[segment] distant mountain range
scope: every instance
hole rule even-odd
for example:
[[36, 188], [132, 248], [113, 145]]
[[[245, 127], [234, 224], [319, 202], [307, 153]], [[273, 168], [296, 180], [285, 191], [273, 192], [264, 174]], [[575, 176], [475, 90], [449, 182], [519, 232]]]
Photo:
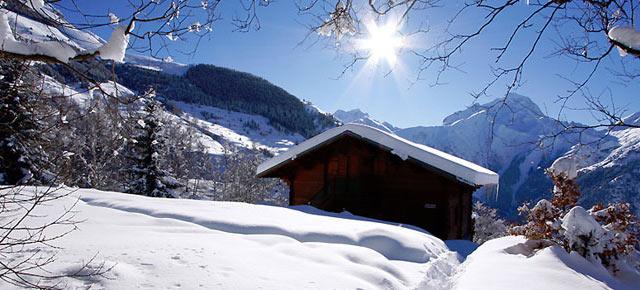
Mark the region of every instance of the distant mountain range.
[[[516, 208], [524, 202], [534, 202], [543, 197], [551, 196], [552, 184], [543, 171], [558, 158], [566, 154], [576, 154], [580, 159], [578, 181], [582, 186], [583, 194], [582, 203], [591, 204], [598, 202], [623, 201], [632, 203], [637, 211], [640, 206], [640, 129], [619, 129], [609, 134], [603, 131], [589, 130], [583, 131], [565, 132], [561, 122], [545, 115], [535, 103], [527, 97], [511, 93], [507, 98], [498, 99], [485, 104], [475, 104], [466, 109], [447, 116], [441, 126], [423, 126], [400, 129], [382, 121], [371, 119], [369, 115], [359, 110], [354, 110], [347, 112], [339, 110], [334, 115], [339, 121], [366, 124], [398, 135], [409, 140], [436, 148], [474, 162], [500, 173], [500, 183], [497, 189], [479, 192], [476, 197], [497, 208], [503, 216], [513, 219], [517, 218]], [[631, 124], [640, 121], [640, 112], [625, 119], [625, 123]], [[549, 137], [564, 131], [564, 133], [554, 138]]]

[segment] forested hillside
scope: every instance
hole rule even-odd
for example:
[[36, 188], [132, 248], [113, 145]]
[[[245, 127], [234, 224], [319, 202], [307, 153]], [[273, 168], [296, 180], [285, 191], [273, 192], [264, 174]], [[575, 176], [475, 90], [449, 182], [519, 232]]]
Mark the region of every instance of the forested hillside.
[[300, 100], [283, 89], [270, 83], [266, 80], [251, 74], [211, 65], [197, 65], [189, 68], [183, 76], [175, 75], [131, 65], [118, 65], [116, 69], [118, 82], [136, 91], [141, 92], [151, 87], [155, 88], [159, 96], [172, 100], [210, 106], [246, 113], [261, 115], [269, 119], [272, 125], [308, 137], [315, 135], [324, 128], [332, 126], [335, 121], [331, 116], [315, 113], [306, 109], [304, 104]]

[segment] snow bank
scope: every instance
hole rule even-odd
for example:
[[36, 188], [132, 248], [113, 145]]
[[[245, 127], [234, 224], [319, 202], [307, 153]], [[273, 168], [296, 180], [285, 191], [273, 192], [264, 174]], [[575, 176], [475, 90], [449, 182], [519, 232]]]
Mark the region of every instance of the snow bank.
[[582, 289], [637, 289], [634, 284], [624, 284], [613, 276], [601, 266], [593, 264], [576, 254], [569, 254], [561, 248], [556, 246], [549, 247], [536, 251], [535, 242], [527, 241], [522, 237], [510, 236], [489, 241], [480, 246], [476, 251], [472, 253], [462, 265], [460, 271], [456, 274], [454, 289], [543, 289], [547, 290]]
[[[234, 289], [414, 289], [429, 275], [431, 283], [441, 284], [440, 280], [452, 272], [458, 265], [455, 255], [447, 249], [443, 242], [427, 233], [392, 225], [362, 220], [348, 214], [331, 214], [305, 207], [293, 209], [228, 202], [217, 202], [153, 198], [102, 191], [80, 189], [70, 198], [39, 208], [38, 216], [53, 216], [74, 202], [73, 196], [80, 199], [76, 207], [78, 220], [84, 220], [76, 231], [53, 244], [62, 248], [52, 269], [53, 273], [71, 273], [78, 269], [78, 265], [97, 254], [96, 261], [103, 261], [115, 268], [105, 276], [86, 279], [66, 279], [66, 288], [121, 289], [143, 288], [160, 289], [179, 288]], [[0, 288], [7, 286], [0, 283]]]
[[[301, 207], [302, 210], [263, 205], [252, 205], [235, 202], [208, 202], [189, 200], [167, 200], [155, 198], [139, 197], [132, 199], [131, 195], [111, 193], [108, 196], [84, 193], [81, 198], [86, 204], [139, 213], [158, 218], [169, 218], [193, 223], [210, 229], [245, 235], [280, 235], [302, 242], [309, 242], [353, 245], [368, 248], [379, 253], [389, 259], [418, 263], [426, 263], [432, 258], [444, 252], [446, 247], [442, 241], [428, 234], [392, 225], [371, 222], [355, 219], [349, 214], [337, 215], [323, 212], [317, 209], [301, 211], [309, 207]], [[308, 214], [313, 211], [317, 214]]]
[[[462, 257], [449, 250], [442, 241], [424, 232], [342, 213], [329, 213], [308, 207], [287, 208], [226, 202], [154, 198], [79, 188], [67, 198], [57, 200], [37, 210], [26, 225], [36, 225], [56, 216], [75, 203], [76, 219], [83, 220], [78, 229], [62, 239], [54, 241], [53, 245], [61, 248], [50, 270], [52, 274], [75, 273], [83, 262], [96, 255], [94, 265], [103, 262], [114, 268], [103, 277], [66, 278], [61, 288], [122, 289], [150, 288], [155, 289], [185, 288], [224, 289], [515, 289], [633, 289], [637, 280], [623, 283], [601, 266], [590, 263], [579, 255], [569, 254], [557, 246], [535, 251], [536, 245], [520, 237], [506, 237], [488, 241], [471, 253], [463, 264], [458, 261]], [[462, 253], [472, 251], [475, 245], [465, 241], [447, 241], [448, 245]], [[53, 229], [48, 233], [52, 235], [73, 225]], [[26, 187], [22, 193], [34, 192], [35, 188]], [[8, 289], [7, 285], [0, 281], [0, 289]], [[69, 188], [62, 188], [61, 193], [70, 192]]]

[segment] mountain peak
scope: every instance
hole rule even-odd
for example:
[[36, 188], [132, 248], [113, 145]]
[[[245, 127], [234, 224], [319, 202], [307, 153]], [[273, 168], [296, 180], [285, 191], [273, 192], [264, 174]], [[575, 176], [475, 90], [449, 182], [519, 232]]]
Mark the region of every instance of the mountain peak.
[[386, 122], [379, 121], [371, 118], [369, 114], [359, 109], [353, 109], [348, 111], [342, 110], [337, 110], [332, 116], [343, 123], [357, 123], [366, 125], [377, 128], [384, 131], [391, 133], [398, 129], [394, 126]]
[[507, 97], [497, 99], [485, 105], [486, 106], [491, 106], [491, 105], [503, 103], [508, 106], [515, 110], [520, 109], [525, 109], [537, 115], [544, 115], [539, 106], [529, 97], [514, 93], [510, 93]]
[[347, 111], [338, 109], [333, 115], [333, 116], [338, 119], [344, 123], [347, 123], [355, 121], [359, 119], [363, 119], [370, 118], [369, 114], [364, 112], [358, 108]]
[[443, 126], [452, 125], [460, 121], [483, 112], [488, 112], [498, 116], [506, 114], [510, 115], [509, 120], [514, 115], [539, 117], [545, 115], [541, 110], [537, 104], [528, 97], [514, 93], [508, 94], [508, 96], [496, 99], [487, 103], [481, 104], [475, 103], [465, 109], [454, 113], [443, 119]]

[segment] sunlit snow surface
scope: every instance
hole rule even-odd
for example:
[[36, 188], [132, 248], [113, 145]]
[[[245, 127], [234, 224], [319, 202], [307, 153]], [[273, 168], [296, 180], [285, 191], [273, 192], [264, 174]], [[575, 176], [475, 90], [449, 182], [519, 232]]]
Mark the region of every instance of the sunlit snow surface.
[[550, 290], [581, 289], [636, 289], [640, 282], [637, 276], [623, 279], [613, 277], [606, 269], [599, 265], [594, 265], [575, 253], [570, 254], [557, 246], [548, 247], [540, 250], [535, 249], [535, 243], [526, 241], [523, 237], [515, 236], [509, 236], [488, 241], [471, 254], [461, 266], [453, 279], [454, 283], [453, 289], [465, 290], [484, 289], [541, 289]]
[[[114, 268], [103, 277], [75, 279], [67, 278], [63, 284], [66, 288], [121, 289], [413, 289], [633, 289], [631, 281], [625, 284], [602, 268], [591, 264], [582, 258], [554, 247], [536, 251], [520, 237], [506, 237], [487, 242], [470, 255], [462, 265], [458, 261], [459, 257], [440, 240], [423, 231], [397, 225], [370, 220], [345, 213], [329, 213], [308, 207], [287, 208], [239, 203], [152, 198], [111, 192], [83, 189], [73, 191], [69, 197], [39, 208], [37, 214], [43, 217], [27, 220], [30, 225], [38, 224], [57, 215], [76, 202], [77, 220], [83, 220], [78, 229], [52, 244], [61, 247], [56, 262], [49, 268], [55, 274], [75, 272], [80, 264], [96, 255], [96, 260]], [[52, 235], [65, 229], [61, 227], [50, 231]], [[29, 187], [22, 192], [33, 192], [35, 188]], [[0, 282], [0, 289], [11, 288]], [[60, 194], [73, 189], [61, 188]]]
[[[426, 273], [442, 269], [439, 264], [452, 262], [457, 264], [454, 254], [448, 250], [442, 241], [424, 232], [392, 225], [360, 220], [348, 214], [329, 214], [306, 207], [295, 209], [238, 203], [150, 198], [139, 196], [93, 190], [77, 190], [72, 196], [80, 199], [75, 208], [78, 212], [77, 219], [83, 220], [78, 229], [54, 244], [63, 247], [54, 268], [56, 272], [69, 272], [82, 262], [98, 254], [96, 258], [116, 267], [105, 278], [85, 279], [68, 279], [69, 287], [93, 285], [92, 289], [120, 289], [141, 288], [164, 289], [181, 287], [185, 289], [335, 289], [411, 289], [421, 282]], [[39, 209], [41, 214], [52, 217], [74, 202], [73, 197]]]

